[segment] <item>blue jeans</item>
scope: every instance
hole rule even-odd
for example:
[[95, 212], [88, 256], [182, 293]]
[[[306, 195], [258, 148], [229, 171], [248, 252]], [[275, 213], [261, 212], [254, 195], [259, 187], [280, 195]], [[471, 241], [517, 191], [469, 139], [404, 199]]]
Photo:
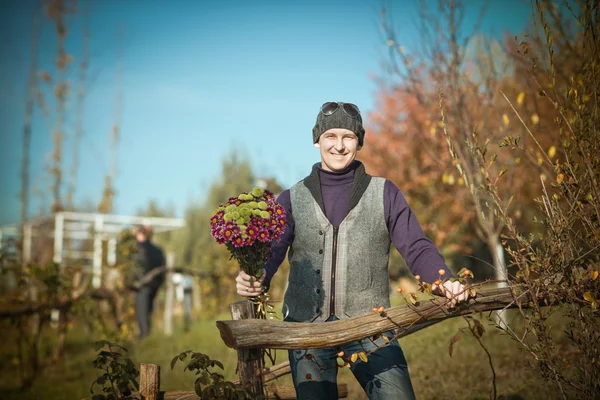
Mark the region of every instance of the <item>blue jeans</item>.
[[[374, 342], [370, 339], [365, 339], [360, 342], [354, 342], [339, 347], [303, 350], [289, 350], [291, 372], [298, 400], [338, 399], [337, 382], [338, 365], [336, 361], [337, 353], [343, 350], [345, 359], [355, 353], [372, 351], [378, 346], [383, 346], [386, 342], [380, 337]], [[415, 396], [404, 355], [397, 340], [393, 340], [387, 346], [383, 347], [368, 355], [368, 362], [364, 363], [360, 359], [351, 365], [350, 369], [371, 400], [413, 400]], [[386, 336], [390, 338], [394, 335], [389, 331]]]

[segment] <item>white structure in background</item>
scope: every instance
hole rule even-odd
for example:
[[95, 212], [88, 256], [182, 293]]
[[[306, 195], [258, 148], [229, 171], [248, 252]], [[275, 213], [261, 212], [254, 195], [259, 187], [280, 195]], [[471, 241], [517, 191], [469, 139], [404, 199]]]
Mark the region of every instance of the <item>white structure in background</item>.
[[[107, 251], [106, 258], [108, 266], [115, 266], [118, 235], [124, 230], [137, 225], [151, 226], [155, 234], [184, 227], [184, 219], [131, 216], [123, 216], [97, 213], [59, 212], [54, 215], [54, 229], [51, 235], [54, 239], [53, 261], [60, 265], [66, 257], [70, 260], [79, 261], [91, 266], [93, 276], [91, 284], [95, 287], [101, 287], [102, 277], [103, 242], [107, 240]], [[32, 220], [26, 222], [23, 231], [23, 261], [27, 263], [31, 260], [34, 240], [37, 236], [44, 234], [36, 227], [53, 222], [51, 217]], [[4, 241], [16, 240], [19, 235], [18, 225], [0, 227], [0, 250], [2, 248]], [[75, 246], [86, 240], [93, 240], [93, 251], [83, 251]]]

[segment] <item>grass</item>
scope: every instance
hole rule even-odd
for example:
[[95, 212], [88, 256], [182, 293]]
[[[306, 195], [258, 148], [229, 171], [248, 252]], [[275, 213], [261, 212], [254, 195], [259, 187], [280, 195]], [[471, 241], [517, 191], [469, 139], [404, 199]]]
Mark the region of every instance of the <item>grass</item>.
[[[467, 324], [462, 318], [453, 318], [399, 340], [405, 353], [414, 387], [419, 399], [490, 399], [492, 375], [486, 354], [471, 334], [465, 331], [454, 346], [453, 357], [449, 356], [449, 339]], [[94, 341], [104, 338], [89, 334], [82, 326], [75, 324], [68, 337], [65, 358], [54, 365], [46, 364], [41, 375], [28, 390], [20, 392], [18, 388], [19, 379], [14, 364], [14, 345], [5, 340], [0, 348], [0, 398], [8, 400], [15, 399], [73, 400], [88, 397], [91, 383], [98, 374], [90, 362], [95, 358]], [[192, 372], [183, 372], [183, 364], [178, 363], [173, 371], [169, 370], [171, 359], [180, 352], [192, 349], [224, 362], [226, 379], [235, 380], [236, 352], [223, 345], [214, 320], [230, 318], [226, 313], [215, 318], [205, 318], [197, 317], [189, 332], [184, 332], [181, 324], [176, 324], [174, 334], [168, 338], [157, 328], [146, 340], [123, 343], [129, 350], [130, 358], [137, 364], [145, 362], [161, 365], [161, 389], [166, 390], [192, 390], [195, 378]], [[486, 330], [482, 340], [491, 353], [496, 371], [498, 394], [511, 399], [558, 399], [556, 391], [552, 385], [541, 380], [535, 371], [529, 368], [530, 357], [522, 352], [513, 340], [493, 327], [484, 319]], [[362, 390], [348, 369], [344, 367], [339, 374], [339, 381], [347, 383], [350, 391], [349, 399], [367, 399]], [[287, 360], [287, 351], [277, 351], [277, 362]], [[559, 337], [562, 331], [560, 319], [556, 316], [555, 334]], [[279, 384], [290, 385], [290, 376], [280, 378]], [[51, 346], [45, 345], [43, 352], [50, 355]]]

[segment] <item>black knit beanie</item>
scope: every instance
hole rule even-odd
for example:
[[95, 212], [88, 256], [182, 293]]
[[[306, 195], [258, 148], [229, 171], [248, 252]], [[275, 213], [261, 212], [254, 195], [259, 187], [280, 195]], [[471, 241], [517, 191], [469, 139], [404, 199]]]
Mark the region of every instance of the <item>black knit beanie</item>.
[[359, 141], [359, 145], [363, 146], [365, 131], [362, 124], [362, 118], [359, 113], [355, 119], [346, 114], [342, 107], [343, 103], [340, 102], [337, 110], [332, 115], [326, 115], [319, 111], [313, 131], [313, 143], [317, 143], [321, 135], [329, 129], [338, 128], [347, 129], [353, 132], [357, 135]]

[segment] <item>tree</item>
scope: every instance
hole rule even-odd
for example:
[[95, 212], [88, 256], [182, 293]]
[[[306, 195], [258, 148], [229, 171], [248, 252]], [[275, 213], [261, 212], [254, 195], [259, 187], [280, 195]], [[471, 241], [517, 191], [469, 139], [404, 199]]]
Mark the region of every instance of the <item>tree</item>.
[[[529, 108], [520, 108], [524, 95], [518, 94], [516, 105], [505, 95], [506, 100], [527, 136], [528, 141], [524, 144], [518, 136], [506, 136], [501, 142], [509, 149], [502, 152], [520, 156], [525, 154], [532, 162], [513, 165], [513, 173], [534, 177], [541, 184], [530, 192], [537, 205], [537, 215], [533, 218], [540, 228], [536, 234], [525, 232], [515, 219], [514, 210], [502, 189], [503, 172], [495, 167], [499, 152], [489, 149], [489, 143], [475, 135], [469, 149], [481, 187], [489, 201], [486, 206], [505, 226], [503, 243], [517, 272], [507, 278], [514, 289], [524, 288], [528, 294], [544, 300], [542, 304], [530, 303], [531, 311], [518, 310], [524, 322], [524, 331], [517, 332], [509, 326], [501, 326], [522, 348], [533, 356], [540, 374], [555, 385], [562, 398], [594, 399], [600, 391], [599, 330], [600, 266], [600, 143], [598, 100], [600, 93], [600, 25], [597, 1], [586, 0], [577, 2], [576, 6], [564, 5], [577, 27], [576, 34], [564, 35], [563, 21], [568, 17], [551, 2], [535, 1], [544, 40], [535, 37], [520, 44], [519, 55], [530, 62], [530, 68], [518, 63], [518, 69], [536, 90]], [[566, 335], [575, 351], [570, 353], [554, 338], [547, 318], [558, 310], [569, 320]], [[459, 167], [464, 161], [450, 147], [450, 152]], [[546, 121], [542, 131], [536, 129], [541, 120]], [[543, 140], [549, 141], [550, 149], [546, 152]], [[563, 35], [554, 43], [557, 32]]]
[[[422, 25], [422, 51], [409, 54], [397, 38], [389, 17], [383, 11], [383, 25], [390, 53], [390, 68], [398, 82], [388, 89], [382, 89], [380, 100], [381, 110], [372, 116], [375, 134], [372, 140], [376, 145], [366, 148], [366, 162], [382, 174], [389, 175], [407, 194], [423, 221], [427, 232], [446, 255], [453, 256], [468, 249], [465, 245], [474, 237], [486, 244], [492, 257], [496, 279], [503, 281], [507, 275], [500, 236], [505, 226], [485, 205], [491, 200], [488, 194], [480, 189], [482, 182], [477, 161], [469, 152], [474, 142], [481, 139], [489, 144], [488, 150], [492, 152], [506, 144], [501, 141], [509, 133], [527, 134], [512, 119], [511, 107], [504, 99], [505, 95], [522, 104], [523, 96], [507, 88], [515, 88], [512, 60], [497, 41], [489, 39], [478, 33], [479, 20], [471, 33], [461, 36], [465, 6], [462, 1], [439, 2], [436, 13], [423, 0], [420, 18]], [[518, 196], [532, 189], [528, 171], [515, 173], [513, 167], [521, 158], [499, 152], [492, 167], [496, 173], [507, 174], [498, 187], [508, 200], [511, 194]], [[443, 107], [445, 123], [440, 119], [440, 106]], [[449, 155], [446, 149], [449, 145], [453, 149]], [[481, 6], [481, 16], [485, 11], [485, 6]]]
[[213, 181], [205, 195], [205, 202], [188, 205], [185, 214], [185, 227], [173, 233], [173, 248], [175, 252], [177, 262], [190, 267], [197, 268], [211, 276], [208, 280], [204, 281], [202, 289], [208, 302], [203, 303], [214, 311], [219, 303], [228, 304], [233, 297], [234, 291], [233, 279], [239, 268], [235, 261], [231, 260], [229, 254], [224, 247], [217, 244], [211, 236], [209, 219], [215, 209], [230, 197], [251, 190], [254, 184], [254, 178], [251, 167], [250, 162], [239, 155], [236, 151], [232, 151], [222, 160], [221, 175]]

